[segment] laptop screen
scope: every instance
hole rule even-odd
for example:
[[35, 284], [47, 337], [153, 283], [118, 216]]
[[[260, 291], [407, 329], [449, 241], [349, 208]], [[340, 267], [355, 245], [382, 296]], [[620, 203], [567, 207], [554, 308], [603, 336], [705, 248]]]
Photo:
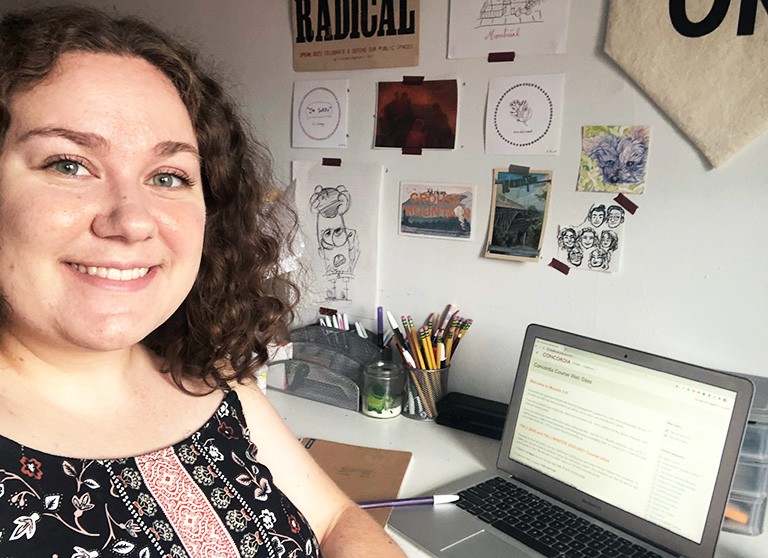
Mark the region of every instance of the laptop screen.
[[736, 392], [694, 380], [538, 337], [533, 344], [509, 453], [511, 459], [600, 500], [697, 543], [701, 542], [736, 399]]

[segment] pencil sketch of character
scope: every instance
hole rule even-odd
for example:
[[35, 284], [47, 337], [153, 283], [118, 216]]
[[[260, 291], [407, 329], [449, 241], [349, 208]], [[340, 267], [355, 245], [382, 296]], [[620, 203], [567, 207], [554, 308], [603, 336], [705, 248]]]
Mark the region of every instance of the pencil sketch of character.
[[649, 140], [649, 136], [645, 127], [635, 126], [625, 135], [606, 133], [585, 140], [586, 154], [595, 161], [604, 182], [610, 184], [626, 183], [631, 184], [639, 184], [644, 182]]
[[600, 270], [604, 271], [608, 269], [611, 257], [611, 253], [598, 247], [590, 252], [588, 262], [588, 267], [593, 270]]
[[326, 300], [349, 300], [349, 281], [354, 278], [354, 270], [360, 255], [357, 230], [347, 228], [343, 215], [348, 212], [351, 205], [351, 197], [345, 186], [325, 187], [318, 185], [309, 199], [310, 210], [317, 215], [316, 226], [319, 253], [324, 263], [325, 275], [330, 282], [326, 291]]
[[621, 206], [615, 205], [611, 205], [607, 208], [606, 217], [608, 228], [616, 228], [622, 224], [625, 219], [624, 215], [625, 211]]
[[617, 250], [618, 246], [619, 240], [617, 233], [612, 230], [604, 230], [600, 233], [599, 242], [599, 246], [604, 250], [609, 253]]
[[597, 240], [597, 235], [595, 230], [589, 227], [580, 230], [578, 234], [578, 241], [582, 248], [586, 250], [592, 248], [596, 244]]
[[587, 221], [596, 229], [600, 227], [605, 221], [606, 217], [606, 209], [604, 204], [600, 204], [598, 205], [593, 205], [590, 209], [587, 214]]
[[577, 234], [574, 228], [570, 227], [561, 228], [558, 235], [558, 242], [560, 249], [565, 250], [569, 250], [575, 246], [577, 237]]
[[579, 245], [574, 245], [567, 253], [568, 262], [572, 265], [576, 267], [580, 266], [583, 260], [583, 251]]

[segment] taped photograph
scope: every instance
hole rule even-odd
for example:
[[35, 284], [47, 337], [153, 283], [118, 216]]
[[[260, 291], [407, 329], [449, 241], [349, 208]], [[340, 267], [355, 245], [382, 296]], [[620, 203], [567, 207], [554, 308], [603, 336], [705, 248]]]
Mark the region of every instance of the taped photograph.
[[552, 171], [546, 170], [511, 169], [494, 169], [493, 196], [485, 255], [487, 257], [529, 262], [539, 260], [546, 222], [552, 178]]

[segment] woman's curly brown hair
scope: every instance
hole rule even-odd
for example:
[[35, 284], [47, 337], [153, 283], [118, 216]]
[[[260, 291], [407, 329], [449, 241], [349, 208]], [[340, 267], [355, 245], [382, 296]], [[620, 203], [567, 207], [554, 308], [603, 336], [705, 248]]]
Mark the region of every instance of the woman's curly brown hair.
[[[95, 9], [75, 6], [56, 6], [9, 13], [0, 20], [0, 150], [10, 124], [9, 102], [14, 94], [34, 86], [51, 73], [61, 55], [68, 52], [104, 53], [143, 58], [161, 70], [174, 84], [191, 117], [199, 145], [206, 212], [205, 238], [200, 270], [192, 290], [174, 314], [142, 342], [164, 358], [176, 384], [183, 388], [184, 378], [203, 378], [212, 388], [232, 380], [242, 380], [266, 360], [268, 343], [285, 338], [299, 297], [295, 283], [281, 271], [280, 260], [296, 229], [295, 213], [281, 203], [278, 190], [273, 189], [271, 156], [263, 145], [254, 140], [218, 81], [200, 66], [194, 51], [154, 26], [134, 17], [113, 17]], [[0, 326], [13, 311], [0, 296]]]

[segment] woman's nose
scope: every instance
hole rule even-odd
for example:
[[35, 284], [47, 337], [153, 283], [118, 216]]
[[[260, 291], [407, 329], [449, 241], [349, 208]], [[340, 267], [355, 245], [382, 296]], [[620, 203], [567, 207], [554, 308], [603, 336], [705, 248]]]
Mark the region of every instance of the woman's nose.
[[92, 224], [92, 230], [98, 237], [115, 239], [130, 243], [143, 241], [153, 237], [157, 231], [157, 222], [149, 207], [149, 193], [142, 184], [124, 184], [112, 184], [107, 187], [108, 191], [104, 193], [104, 201], [100, 209], [94, 217]]

